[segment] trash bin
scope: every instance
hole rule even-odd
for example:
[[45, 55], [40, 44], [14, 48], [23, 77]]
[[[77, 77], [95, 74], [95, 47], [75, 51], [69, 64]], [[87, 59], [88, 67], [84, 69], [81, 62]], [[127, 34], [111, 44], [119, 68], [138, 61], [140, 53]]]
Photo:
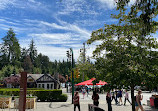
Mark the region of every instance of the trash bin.
[[150, 97], [150, 106], [153, 107], [154, 107], [154, 98], [152, 97]]
[[154, 104], [155, 108], [158, 108], [158, 98], [155, 98], [154, 100]]
[[150, 106], [153, 107], [158, 108], [158, 95], [152, 95], [152, 97], [150, 97]]

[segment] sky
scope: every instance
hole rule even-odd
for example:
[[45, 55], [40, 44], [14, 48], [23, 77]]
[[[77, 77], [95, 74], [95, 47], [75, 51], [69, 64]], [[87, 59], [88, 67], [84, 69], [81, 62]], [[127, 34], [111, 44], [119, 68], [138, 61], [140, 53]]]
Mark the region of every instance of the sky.
[[[116, 4], [115, 4], [114, 0], [0, 0], [0, 45], [2, 42], [1, 38], [5, 36], [9, 28], [12, 28], [16, 34], [17, 39], [18, 38], [21, 48], [28, 47], [32, 39], [33, 39], [37, 48], [38, 53], [41, 53], [48, 56], [51, 61], [58, 60], [67, 60], [66, 52], [69, 48], [73, 48], [74, 53], [74, 57], [77, 61], [78, 56], [79, 58], [80, 49], [83, 48], [83, 43], [87, 41], [90, 38], [92, 31], [99, 29], [104, 27], [104, 24], [114, 24], [118, 21], [110, 17], [112, 13], [113, 14], [119, 13], [115, 9]], [[89, 46], [86, 45], [86, 55], [90, 57], [92, 56], [92, 52], [95, 48], [96, 43]], [[135, 0], [131, 0], [130, 4], [134, 3]]]

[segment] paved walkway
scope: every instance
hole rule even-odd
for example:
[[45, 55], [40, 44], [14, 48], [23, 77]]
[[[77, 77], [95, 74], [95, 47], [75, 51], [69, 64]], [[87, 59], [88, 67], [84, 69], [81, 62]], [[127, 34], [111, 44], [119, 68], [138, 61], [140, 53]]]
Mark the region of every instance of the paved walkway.
[[[37, 106], [35, 110], [34, 108], [34, 111], [73, 111], [73, 105], [71, 103], [72, 99], [71, 98], [71, 94], [69, 93], [66, 94], [68, 94], [68, 98], [67, 102], [37, 102]], [[88, 104], [92, 104], [91, 95], [92, 97], [92, 91], [88, 97], [85, 94], [85, 98], [83, 100], [83, 96], [80, 92], [80, 101], [81, 111], [88, 111]], [[133, 111], [131, 110], [131, 106], [127, 101], [126, 106], [122, 105], [118, 106], [114, 104], [116, 103], [113, 101], [112, 103], [112, 107], [113, 111]], [[158, 109], [153, 109], [148, 106], [147, 105], [147, 99], [153, 94], [151, 93], [143, 93], [143, 96], [144, 98], [142, 102], [143, 106], [145, 110], [146, 111], [158, 111]], [[100, 98], [99, 103], [99, 107], [105, 110], [106, 111], [108, 111], [106, 101], [106, 94], [99, 94]], [[63, 93], [66, 93], [66, 90], [64, 89], [63, 88]], [[9, 110], [10, 109], [6, 109], [6, 110], [3, 111], [9, 111]], [[10, 111], [14, 111], [14, 109], [11, 109]], [[0, 110], [2, 110], [1, 108]], [[123, 99], [124, 101], [124, 98]]]

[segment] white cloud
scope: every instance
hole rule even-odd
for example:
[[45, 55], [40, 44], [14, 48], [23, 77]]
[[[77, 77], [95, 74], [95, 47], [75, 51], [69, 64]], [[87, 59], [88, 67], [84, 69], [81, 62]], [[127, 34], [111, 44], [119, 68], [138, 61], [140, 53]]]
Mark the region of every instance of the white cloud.
[[[59, 47], [55, 47], [44, 45], [37, 45], [37, 49], [39, 53], [41, 53], [50, 57], [51, 61], [58, 60], [64, 60], [62, 59], [67, 60], [66, 53], [67, 50], [69, 50], [69, 48]], [[92, 53], [95, 48], [95, 46], [93, 45], [90, 47], [86, 46], [86, 56], [89, 56], [92, 60]], [[83, 47], [82, 44], [80, 48], [73, 48], [74, 58], [77, 62], [77, 60], [80, 54], [80, 49]]]
[[[95, 0], [101, 3], [102, 4], [102, 8], [111, 9], [115, 8], [116, 6], [116, 1], [119, 1], [117, 0]], [[136, 1], [137, 0], [130, 0], [129, 5], [128, 3], [129, 6], [133, 5]]]
[[[62, 47], [55, 47], [44, 45], [38, 45], [37, 48], [38, 51], [43, 54], [49, 56], [49, 59], [50, 57], [51, 61], [58, 60], [64, 60], [62, 59], [66, 60], [67, 59], [66, 55], [66, 51], [70, 49]], [[74, 55], [75, 60], [77, 60], [77, 59], [79, 56], [79, 49], [73, 49]]]
[[113, 0], [96, 0], [102, 4], [102, 6], [106, 7], [106, 9], [112, 9], [116, 6], [116, 2]]
[[60, 15], [69, 15], [73, 13], [80, 13], [80, 16], [91, 15], [98, 15], [99, 13], [94, 10], [94, 6], [91, 6], [89, 3], [89, 1], [83, 0], [64, 0], [58, 4], [62, 7], [61, 10], [59, 10], [57, 14]]
[[68, 40], [72, 37], [69, 37], [72, 35], [68, 34], [54, 34], [44, 33], [42, 34], [31, 34], [31, 36], [39, 37], [46, 38], [54, 39], [55, 41], [55, 39], [60, 40]]
[[35, 11], [37, 12], [35, 13], [41, 13], [46, 14], [47, 11], [47, 13], [50, 12], [48, 8], [50, 6], [43, 3], [33, 0], [0, 0], [0, 10], [4, 10], [7, 9], [12, 8], [16, 9], [14, 8], [28, 10], [36, 12]]
[[0, 0], [0, 10], [4, 10], [5, 9], [9, 7], [7, 6], [12, 6], [16, 4], [16, 0]]
[[[40, 52], [50, 57], [51, 60], [59, 59], [61, 60], [66, 58], [66, 50], [70, 49], [68, 48], [73, 48], [75, 56], [76, 61], [79, 55], [79, 51], [82, 46], [83, 41], [85, 41], [89, 38], [90, 38], [91, 33], [85, 29], [82, 28], [77, 25], [68, 23], [64, 21], [62, 21], [58, 19], [58, 24], [56, 23], [50, 23], [45, 21], [33, 20], [27, 19], [17, 20], [5, 18], [0, 18], [0, 29], [8, 30], [9, 28], [13, 28], [18, 38], [21, 33], [23, 37], [20, 37], [19, 41], [21, 45], [22, 49], [24, 47], [28, 48], [29, 45], [32, 38], [34, 39], [38, 52]], [[50, 30], [59, 30], [59, 32], [53, 32]], [[61, 30], [64, 30], [64, 32], [61, 32]]]
[[82, 37], [86, 39], [88, 39], [90, 37], [91, 33], [92, 32], [85, 29], [81, 28], [76, 24], [75, 26], [75, 24], [71, 24], [66, 22], [59, 19], [57, 19], [60, 24], [63, 24], [61, 25], [65, 28], [63, 29], [66, 29], [70, 31], [76, 32], [76, 34], [80, 34], [81, 36]]

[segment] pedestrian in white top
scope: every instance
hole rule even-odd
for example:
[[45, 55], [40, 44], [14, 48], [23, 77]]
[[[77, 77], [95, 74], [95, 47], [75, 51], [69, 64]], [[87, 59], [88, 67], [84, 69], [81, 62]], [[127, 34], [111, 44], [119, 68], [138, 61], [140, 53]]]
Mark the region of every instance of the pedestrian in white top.
[[125, 92], [125, 94], [124, 98], [125, 96], [124, 105], [126, 105], [126, 99], [131, 105], [131, 102], [129, 100], [129, 95], [126, 89]]

